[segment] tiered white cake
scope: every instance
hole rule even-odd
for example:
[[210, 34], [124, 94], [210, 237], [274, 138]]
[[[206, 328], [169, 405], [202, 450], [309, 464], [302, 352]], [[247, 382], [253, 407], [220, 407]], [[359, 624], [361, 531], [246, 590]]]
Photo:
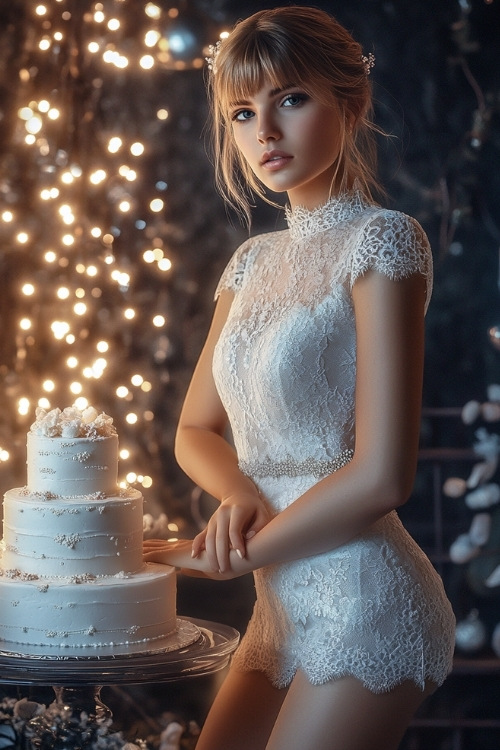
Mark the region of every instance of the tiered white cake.
[[36, 422], [31, 426], [27, 443], [27, 487], [8, 490], [4, 498], [3, 541], [0, 547], [0, 650], [10, 643], [61, 648], [101, 647], [145, 643], [166, 637], [176, 630], [176, 571], [171, 567], [143, 562], [143, 496], [135, 489], [120, 489], [117, 484], [118, 440], [111, 418], [90, 407], [83, 412], [71, 406], [63, 411], [38, 409]]

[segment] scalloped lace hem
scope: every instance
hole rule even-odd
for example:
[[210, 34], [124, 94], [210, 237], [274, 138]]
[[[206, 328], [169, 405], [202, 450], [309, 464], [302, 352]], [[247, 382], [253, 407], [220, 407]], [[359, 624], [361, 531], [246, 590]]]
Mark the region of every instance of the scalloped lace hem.
[[263, 673], [275, 688], [282, 689], [289, 687], [297, 672], [301, 670], [312, 685], [323, 685], [347, 677], [352, 677], [358, 680], [366, 689], [375, 694], [381, 694], [389, 692], [407, 681], [414, 683], [420, 690], [424, 691], [427, 684], [431, 683], [438, 687], [443, 684], [451, 669], [444, 674], [433, 672], [426, 673], [423, 677], [417, 677], [414, 672], [403, 672], [389, 680], [382, 681], [368, 679], [364, 673], [355, 669], [343, 669], [333, 670], [320, 675], [310, 672], [302, 666], [289, 670], [284, 670], [278, 674], [273, 669], [267, 669], [263, 666], [252, 665], [238, 659], [236, 654], [233, 658], [231, 668], [242, 673], [254, 671]]

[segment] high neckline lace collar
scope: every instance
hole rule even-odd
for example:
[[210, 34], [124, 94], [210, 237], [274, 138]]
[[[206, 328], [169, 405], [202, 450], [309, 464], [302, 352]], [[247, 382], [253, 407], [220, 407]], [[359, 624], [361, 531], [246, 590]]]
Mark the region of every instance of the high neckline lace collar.
[[313, 209], [308, 209], [302, 206], [297, 206], [292, 209], [288, 206], [285, 207], [286, 219], [292, 239], [303, 239], [332, 228], [339, 223], [360, 213], [367, 205], [367, 204], [360, 190], [356, 189], [347, 193], [330, 198], [326, 203]]

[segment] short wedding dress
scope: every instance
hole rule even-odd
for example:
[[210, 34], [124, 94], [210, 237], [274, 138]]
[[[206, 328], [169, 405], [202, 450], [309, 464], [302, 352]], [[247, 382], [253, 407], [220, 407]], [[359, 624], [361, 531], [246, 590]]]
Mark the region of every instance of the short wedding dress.
[[[397, 280], [418, 272], [426, 278], [428, 303], [432, 285], [432, 258], [425, 234], [417, 222], [407, 215], [368, 204], [356, 190], [311, 211], [301, 208], [287, 211], [288, 229], [250, 238], [237, 250], [221, 277], [216, 296], [225, 288], [234, 291], [234, 301], [214, 353], [213, 367], [216, 384], [229, 418], [241, 470], [253, 480], [276, 515], [320, 479], [343, 466], [353, 455], [355, 428], [354, 417], [356, 342], [352, 287], [358, 278], [371, 269]], [[263, 671], [276, 687], [288, 686], [298, 668], [316, 685], [347, 675], [355, 676], [372, 692], [385, 692], [408, 678], [422, 688], [427, 680], [442, 684], [452, 665], [455, 619], [439, 575], [392, 511], [348, 543], [323, 554], [260, 569], [254, 573], [257, 598], [250, 624], [232, 661], [236, 669]]]

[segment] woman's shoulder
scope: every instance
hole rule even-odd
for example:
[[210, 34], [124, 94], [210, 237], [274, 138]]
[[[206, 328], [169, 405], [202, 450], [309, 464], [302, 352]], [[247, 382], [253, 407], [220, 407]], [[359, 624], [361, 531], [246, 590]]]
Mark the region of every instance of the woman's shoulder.
[[404, 278], [416, 273], [422, 274], [427, 280], [428, 296], [432, 285], [432, 274], [433, 268], [431, 248], [425, 231], [415, 218], [403, 212], [373, 205], [368, 207], [358, 218], [356, 239], [351, 248], [351, 283], [370, 269], [376, 270], [396, 280]]
[[287, 230], [279, 230], [275, 231], [258, 234], [248, 238], [241, 243], [234, 252], [224, 270], [216, 289], [215, 300], [225, 288], [235, 292], [240, 290], [244, 282], [245, 277], [260, 253], [264, 252], [281, 240], [288, 234]]
[[419, 222], [412, 216], [401, 211], [380, 206], [374, 204], [368, 205], [360, 217], [364, 225], [365, 231], [369, 234], [371, 233], [378, 236], [382, 233], [387, 240], [393, 239], [393, 236], [402, 234], [407, 240], [412, 239], [428, 245], [428, 241], [425, 232]]
[[357, 235], [357, 241], [353, 247], [354, 261], [357, 257], [361, 261], [372, 258], [397, 264], [414, 261], [427, 262], [431, 256], [431, 249], [426, 233], [418, 221], [413, 217], [403, 212], [374, 205], [370, 205], [359, 215], [356, 223]]

